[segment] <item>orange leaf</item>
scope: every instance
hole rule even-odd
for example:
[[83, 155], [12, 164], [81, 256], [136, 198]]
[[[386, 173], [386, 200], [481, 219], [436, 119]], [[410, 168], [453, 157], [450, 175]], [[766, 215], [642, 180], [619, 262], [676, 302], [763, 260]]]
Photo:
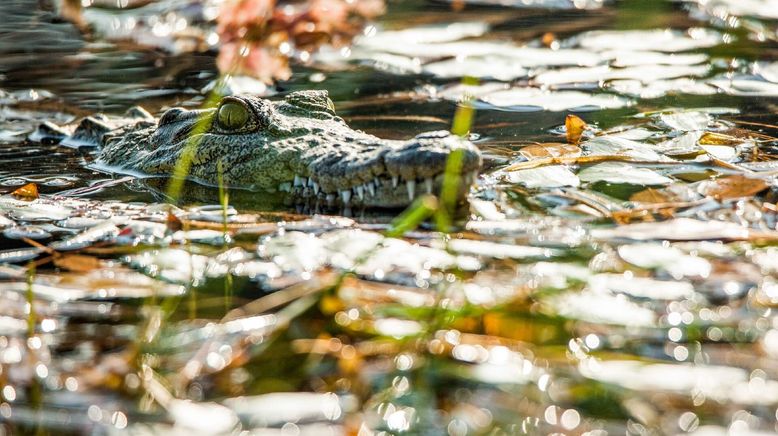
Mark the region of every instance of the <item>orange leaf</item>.
[[742, 175], [734, 175], [725, 177], [700, 184], [700, 193], [707, 196], [710, 196], [718, 200], [752, 196], [766, 189], [768, 185], [764, 180], [751, 178], [746, 177]]
[[575, 144], [579, 143], [584, 130], [587, 128], [586, 122], [579, 117], [572, 114], [568, 114], [565, 120], [566, 134], [567, 142], [570, 144]]
[[22, 199], [31, 200], [36, 200], [39, 196], [37, 185], [34, 183], [28, 183], [12, 192], [11, 194], [15, 197]]

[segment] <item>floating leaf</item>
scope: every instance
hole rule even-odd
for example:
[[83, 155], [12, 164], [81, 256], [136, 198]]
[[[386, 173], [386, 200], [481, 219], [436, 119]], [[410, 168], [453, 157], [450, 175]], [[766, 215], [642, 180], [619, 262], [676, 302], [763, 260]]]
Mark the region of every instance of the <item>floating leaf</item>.
[[527, 69], [513, 59], [501, 56], [470, 56], [466, 57], [457, 57], [453, 59], [430, 63], [423, 66], [423, 71], [434, 75], [441, 78], [469, 77], [488, 78], [504, 81], [508, 81], [527, 76]]
[[737, 158], [738, 154], [738, 150], [732, 146], [716, 145], [700, 145], [701, 149], [714, 158], [719, 159], [723, 161], [731, 161]]
[[565, 121], [566, 139], [569, 144], [577, 144], [579, 143], [583, 133], [587, 126], [586, 122], [579, 117], [569, 113], [566, 117]]
[[699, 145], [720, 145], [735, 146], [741, 144], [743, 140], [733, 136], [728, 135], [723, 133], [713, 132], [704, 132], [699, 139]]
[[615, 91], [623, 95], [645, 99], [659, 98], [669, 94], [713, 95], [717, 93], [717, 89], [700, 79], [684, 77], [662, 80], [653, 80], [646, 82], [634, 79], [629, 79], [611, 80], [605, 85], [606, 89]]
[[605, 136], [599, 136], [582, 144], [583, 148], [589, 151], [589, 155], [604, 155], [623, 156], [645, 161], [649, 162], [670, 161], [670, 159], [659, 154], [647, 145], [642, 143], [616, 136], [609, 135]]
[[664, 191], [653, 188], [648, 188], [644, 190], [634, 194], [630, 197], [630, 201], [644, 203], [665, 203], [671, 200], [666, 192]]
[[634, 50], [676, 52], [718, 45], [722, 42], [722, 35], [717, 32], [700, 28], [695, 28], [685, 32], [670, 30], [640, 30], [622, 31], [618, 30], [592, 31], [581, 34], [579, 38], [579, 45], [584, 48], [595, 50]]
[[686, 77], [703, 77], [709, 73], [709, 65], [694, 65], [690, 66], [676, 65], [663, 65], [641, 66], [622, 68], [612, 68], [606, 65], [590, 67], [575, 67], [552, 70], [541, 73], [534, 77], [533, 82], [538, 85], [553, 86], [568, 84], [592, 83], [597, 84], [612, 80], [636, 80], [647, 83], [656, 80]]
[[714, 220], [708, 221], [686, 218], [676, 218], [670, 220], [658, 222], [630, 224], [611, 229], [593, 229], [591, 233], [593, 237], [600, 239], [621, 239], [619, 238], [638, 240], [671, 240], [684, 241], [717, 239], [730, 240], [739, 240], [748, 239], [750, 234], [749, 230], [739, 224]]
[[513, 183], [522, 185], [528, 188], [548, 188], [568, 186], [576, 187], [580, 185], [580, 180], [566, 165], [548, 165], [542, 167], [519, 170], [505, 173], [508, 180]]
[[485, 95], [476, 95], [481, 102], [486, 103], [486, 108], [499, 108], [507, 110], [524, 112], [546, 110], [553, 111], [574, 110], [579, 111], [622, 108], [631, 104], [629, 100], [616, 96], [604, 94], [592, 94], [576, 91], [547, 91], [534, 88], [513, 88], [507, 90], [492, 92]]
[[101, 267], [100, 259], [92, 256], [76, 254], [65, 254], [67, 255], [55, 256], [54, 259], [54, 263], [56, 267], [76, 272], [88, 272], [97, 269]]
[[677, 131], [688, 132], [702, 131], [708, 127], [712, 120], [711, 116], [707, 113], [695, 111], [684, 111], [686, 112], [668, 113], [663, 113], [659, 115], [660, 121], [670, 128]]
[[576, 157], [581, 155], [581, 148], [575, 145], [558, 143], [544, 143], [540, 144], [534, 144], [523, 147], [519, 152], [522, 155], [528, 159], [566, 157]]
[[28, 183], [10, 193], [15, 197], [21, 199], [30, 200], [34, 200], [40, 197], [39, 196], [37, 185], [34, 183]]
[[579, 171], [578, 176], [581, 181], [592, 182], [604, 181], [610, 183], [640, 185], [664, 185], [672, 183], [672, 179], [662, 175], [650, 169], [637, 167], [629, 164], [618, 162], [604, 162]]
[[731, 198], [750, 197], [766, 189], [769, 185], [762, 179], [751, 178], [741, 175], [733, 175], [722, 177], [714, 180], [701, 183], [697, 191], [703, 195], [710, 196], [718, 200], [730, 199]]
[[706, 54], [700, 53], [663, 53], [655, 51], [621, 50], [601, 52], [602, 55], [613, 59], [611, 65], [617, 67], [643, 66], [658, 65], [693, 65], [707, 62], [709, 58]]
[[774, 97], [778, 96], [778, 84], [761, 80], [753, 77], [737, 77], [730, 79], [725, 78], [710, 80], [707, 83], [720, 89], [727, 94], [738, 96], [767, 97]]

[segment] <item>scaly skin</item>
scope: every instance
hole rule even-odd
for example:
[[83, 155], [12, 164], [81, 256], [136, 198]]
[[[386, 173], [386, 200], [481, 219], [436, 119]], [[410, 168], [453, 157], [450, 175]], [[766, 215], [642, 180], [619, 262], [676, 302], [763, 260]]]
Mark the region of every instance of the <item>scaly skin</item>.
[[[166, 111], [155, 125], [146, 118], [133, 124], [107, 131], [102, 136], [102, 147], [96, 163], [121, 171], [170, 176], [187, 145], [192, 145], [194, 152], [189, 177], [202, 184], [217, 184], [218, 162], [222, 165], [224, 183], [229, 186], [272, 192], [284, 191], [307, 200], [319, 198], [342, 204], [361, 204], [372, 207], [403, 207], [423, 193], [439, 189], [448, 156], [454, 150], [462, 150], [462, 184], [469, 187], [481, 166], [481, 157], [477, 148], [469, 142], [446, 132], [425, 133], [406, 141], [385, 140], [351, 128], [336, 114], [325, 91], [302, 91], [289, 94], [284, 100], [275, 102], [251, 96], [224, 97], [218, 108], [193, 111], [177, 108]], [[460, 189], [461, 198], [467, 189]]]

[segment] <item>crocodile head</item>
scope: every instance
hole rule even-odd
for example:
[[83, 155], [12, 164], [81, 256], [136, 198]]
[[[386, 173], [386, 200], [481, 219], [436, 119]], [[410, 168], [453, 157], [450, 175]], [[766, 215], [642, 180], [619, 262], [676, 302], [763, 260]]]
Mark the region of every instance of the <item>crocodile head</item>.
[[224, 97], [216, 108], [201, 110], [171, 109], [165, 112], [156, 124], [145, 122], [107, 132], [102, 136], [102, 147], [96, 162], [118, 170], [155, 175], [170, 175], [185, 152], [191, 156], [190, 178], [200, 183], [215, 185], [221, 172], [225, 184], [234, 187], [273, 192], [282, 191], [306, 201], [320, 199], [345, 205], [354, 204], [375, 207], [403, 207], [422, 193], [439, 191], [448, 156], [457, 149], [461, 157], [461, 186], [470, 186], [481, 165], [481, 157], [477, 148], [469, 142], [446, 132], [425, 133], [406, 141], [385, 140], [351, 128], [335, 113], [332, 102], [325, 91], [303, 91], [292, 93], [276, 102], [251, 96]]

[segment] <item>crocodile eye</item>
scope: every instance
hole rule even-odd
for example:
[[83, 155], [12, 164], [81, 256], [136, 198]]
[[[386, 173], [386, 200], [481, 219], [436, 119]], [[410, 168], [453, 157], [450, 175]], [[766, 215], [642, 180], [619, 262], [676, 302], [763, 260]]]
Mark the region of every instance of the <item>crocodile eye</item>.
[[230, 130], [235, 130], [245, 126], [249, 119], [248, 109], [241, 104], [234, 102], [228, 102], [221, 105], [217, 114], [218, 123], [224, 128]]

